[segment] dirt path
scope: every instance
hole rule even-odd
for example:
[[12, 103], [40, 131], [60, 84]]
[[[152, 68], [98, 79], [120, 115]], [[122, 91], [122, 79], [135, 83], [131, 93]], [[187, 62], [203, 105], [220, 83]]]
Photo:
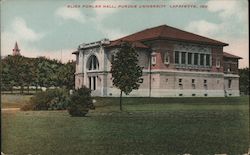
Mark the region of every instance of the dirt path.
[[11, 112], [20, 111], [20, 108], [2, 108], [1, 111], [4, 112]]

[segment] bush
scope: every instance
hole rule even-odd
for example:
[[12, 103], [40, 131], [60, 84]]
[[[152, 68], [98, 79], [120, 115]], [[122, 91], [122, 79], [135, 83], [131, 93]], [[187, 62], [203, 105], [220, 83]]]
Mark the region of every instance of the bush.
[[35, 109], [35, 105], [31, 103], [28, 103], [23, 106], [21, 108], [22, 111], [26, 111], [33, 110]]
[[89, 109], [94, 109], [94, 107], [91, 96], [91, 90], [85, 87], [83, 87], [73, 92], [73, 93], [70, 97], [69, 103], [68, 106], [68, 111], [71, 116], [84, 116], [88, 113]]
[[37, 93], [31, 98], [30, 103], [21, 108], [21, 110], [62, 110], [67, 108], [69, 97], [68, 91], [64, 89], [49, 89], [48, 91], [42, 92]]

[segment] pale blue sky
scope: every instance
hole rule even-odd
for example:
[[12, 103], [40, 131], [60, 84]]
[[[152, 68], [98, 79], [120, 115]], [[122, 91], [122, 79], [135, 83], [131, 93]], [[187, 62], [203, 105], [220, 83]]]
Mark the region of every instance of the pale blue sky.
[[[194, 0], [190, 1], [180, 0], [111, 0], [101, 0], [69, 1], [56, 0], [52, 1], [46, 0], [1, 0], [1, 49], [2, 55], [11, 54], [15, 41], [17, 41], [21, 50], [21, 54], [34, 57], [43, 55], [52, 58], [60, 58], [62, 50], [63, 56], [63, 60], [74, 59], [74, 55], [70, 53], [75, 50], [80, 43], [96, 41], [104, 38], [115, 39], [147, 28], [165, 24], [198, 34], [229, 43], [229, 46], [225, 48], [225, 51], [242, 57], [245, 59], [240, 61], [240, 67], [248, 66], [248, 53], [249, 49], [248, 40], [248, 2], [244, 0], [239, 1], [235, 0], [222, 0], [218, 1], [208, 0]], [[108, 9], [100, 8], [94, 9], [88, 8], [68, 8], [67, 5], [87, 5], [85, 4], [108, 5], [118, 6], [119, 5], [147, 5], [152, 4], [157, 5], [161, 4], [167, 6], [163, 8], [147, 9], [134, 8], [132, 9], [122, 9], [112, 8]], [[199, 8], [197, 8], [170, 8], [176, 5], [191, 4], [195, 5]], [[200, 8], [199, 5], [205, 5], [209, 8]]]

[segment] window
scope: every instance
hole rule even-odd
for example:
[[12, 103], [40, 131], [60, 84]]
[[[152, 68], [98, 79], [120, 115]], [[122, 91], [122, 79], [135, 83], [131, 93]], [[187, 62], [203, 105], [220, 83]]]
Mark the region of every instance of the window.
[[192, 53], [188, 53], [188, 64], [191, 65], [192, 63]]
[[181, 64], [186, 64], [186, 52], [181, 52]]
[[96, 77], [94, 75], [93, 80], [93, 90], [96, 90]]
[[216, 67], [219, 68], [220, 68], [220, 58], [217, 58], [216, 61]]
[[97, 77], [95, 76], [91, 77], [91, 76], [88, 77], [89, 83], [89, 89], [94, 90], [96, 90], [96, 83]]
[[204, 54], [200, 54], [200, 65], [203, 66], [204, 64]]
[[192, 89], [195, 89], [195, 79], [192, 79]]
[[175, 64], [179, 64], [179, 52], [177, 51], [175, 51]]
[[210, 55], [208, 54], [206, 54], [206, 66], [210, 66]]
[[232, 84], [232, 80], [230, 78], [228, 81], [228, 88], [230, 89]]
[[88, 77], [89, 81], [89, 89], [91, 89], [91, 77]]
[[207, 89], [207, 80], [204, 80], [204, 89], [208, 90]]
[[79, 54], [76, 54], [76, 63], [78, 66], [79, 62]]
[[194, 56], [194, 65], [198, 65], [198, 53], [195, 53]]
[[89, 57], [87, 65], [88, 65], [88, 69], [91, 70], [98, 70], [99, 68], [99, 63], [97, 57], [94, 55], [93, 55]]
[[183, 89], [182, 79], [179, 79], [179, 88], [182, 89]]
[[153, 66], [154, 65], [156, 64], [156, 56], [154, 54], [151, 58], [151, 62]]
[[228, 64], [228, 68], [227, 71], [230, 72], [231, 72], [231, 67], [232, 69], [231, 64]]
[[182, 83], [182, 79], [179, 79], [179, 83]]
[[170, 61], [169, 52], [166, 52], [164, 55], [164, 64], [169, 64]]

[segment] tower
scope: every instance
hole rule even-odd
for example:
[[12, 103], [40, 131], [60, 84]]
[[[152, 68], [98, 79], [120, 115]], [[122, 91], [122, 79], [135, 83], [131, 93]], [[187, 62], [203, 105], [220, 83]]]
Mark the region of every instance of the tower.
[[20, 52], [20, 48], [19, 50], [18, 45], [16, 41], [15, 46], [13, 50], [13, 56], [17, 55], [21, 55]]

